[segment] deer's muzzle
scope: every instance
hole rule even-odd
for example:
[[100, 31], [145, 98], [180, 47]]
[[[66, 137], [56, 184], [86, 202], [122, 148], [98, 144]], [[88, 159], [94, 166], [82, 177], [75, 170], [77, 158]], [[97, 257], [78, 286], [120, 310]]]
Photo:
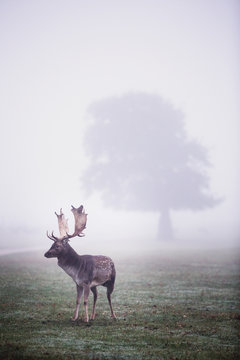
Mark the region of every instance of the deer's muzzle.
[[47, 258], [50, 258], [55, 256], [50, 252], [52, 251], [48, 251], [43, 255]]

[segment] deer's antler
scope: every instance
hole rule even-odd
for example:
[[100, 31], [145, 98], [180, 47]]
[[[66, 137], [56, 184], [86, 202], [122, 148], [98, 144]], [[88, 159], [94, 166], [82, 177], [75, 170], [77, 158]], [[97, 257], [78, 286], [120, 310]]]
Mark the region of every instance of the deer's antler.
[[61, 207], [60, 212], [59, 216], [55, 211], [55, 213], [58, 219], [58, 223], [59, 227], [60, 238], [64, 238], [68, 233], [69, 231], [67, 220], [62, 212], [62, 208]]
[[55, 241], [59, 240], [59, 238], [58, 238], [53, 235], [53, 231], [51, 235], [48, 234], [48, 230], [47, 232], [47, 237], [52, 240]]
[[84, 210], [83, 206], [82, 204], [79, 208], [75, 208], [72, 204], [72, 208], [71, 210], [73, 213], [75, 220], [75, 230], [73, 234], [71, 235], [67, 234], [69, 239], [73, 237], [77, 236], [81, 237], [86, 235], [81, 232], [86, 228], [87, 216], [87, 215]]
[[60, 213], [59, 215], [55, 212], [56, 215], [58, 219], [59, 230], [60, 236], [59, 238], [54, 235], [52, 231], [51, 235], [49, 235], [47, 231], [47, 234], [48, 238], [54, 241], [63, 241], [63, 240], [67, 241], [71, 238], [78, 236], [80, 237], [85, 236], [82, 232], [86, 227], [87, 218], [87, 214], [85, 214], [85, 212], [82, 205], [78, 208], [75, 208], [73, 205], [71, 211], [73, 212], [75, 220], [75, 229], [73, 234], [71, 235], [67, 232], [69, 231], [68, 227], [67, 220], [62, 212], [62, 209], [60, 209]]

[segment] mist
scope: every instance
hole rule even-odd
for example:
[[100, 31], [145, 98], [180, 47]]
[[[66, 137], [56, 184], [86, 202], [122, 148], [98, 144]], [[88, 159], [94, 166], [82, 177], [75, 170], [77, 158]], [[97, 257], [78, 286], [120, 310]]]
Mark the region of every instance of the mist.
[[[239, 1], [190, 1], [120, 1], [26, 1], [0, 1], [1, 87], [1, 162], [0, 211], [1, 249], [11, 248], [46, 247], [50, 246], [45, 230], [58, 232], [55, 212], [62, 208], [72, 230], [74, 225], [70, 208], [83, 204], [88, 214], [86, 238], [72, 240], [73, 247], [82, 252], [100, 253], [108, 249], [122, 252], [151, 250], [164, 246], [175, 248], [183, 246], [238, 246], [240, 233], [239, 218], [239, 100]], [[167, 204], [169, 220], [159, 231], [159, 222], [164, 211], [156, 204]], [[120, 144], [112, 163], [115, 167], [108, 167], [113, 145]], [[161, 102], [161, 110], [155, 105], [153, 98]], [[144, 163], [139, 156], [142, 145]], [[165, 188], [157, 185], [162, 182], [166, 184]], [[194, 178], [196, 182], [190, 184], [189, 180]]]

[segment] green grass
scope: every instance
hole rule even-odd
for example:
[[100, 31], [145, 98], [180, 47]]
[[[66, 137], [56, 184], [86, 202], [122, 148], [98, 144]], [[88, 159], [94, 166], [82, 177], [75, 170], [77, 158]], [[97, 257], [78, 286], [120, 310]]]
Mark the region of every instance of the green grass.
[[[238, 253], [225, 252], [176, 254], [170, 252], [145, 258], [137, 257], [121, 259], [116, 262], [117, 273], [116, 286], [113, 295], [113, 304], [117, 317], [116, 321], [111, 319], [105, 292], [106, 288], [99, 287], [99, 294], [96, 320], [87, 324], [80, 319], [75, 323], [70, 320], [74, 310], [76, 293], [75, 284], [56, 264], [56, 259], [46, 260], [41, 254], [33, 253], [3, 256], [0, 258], [1, 290], [1, 316], [0, 359], [156, 359], [237, 359], [239, 351], [240, 320], [239, 301], [239, 260]], [[92, 306], [92, 296], [88, 305]]]

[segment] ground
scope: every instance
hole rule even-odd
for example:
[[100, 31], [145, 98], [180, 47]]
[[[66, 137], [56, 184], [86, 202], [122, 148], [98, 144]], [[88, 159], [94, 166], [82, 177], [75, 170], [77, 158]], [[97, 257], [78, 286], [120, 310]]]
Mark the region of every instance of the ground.
[[[141, 256], [128, 255], [116, 259], [117, 279], [112, 298], [117, 320], [111, 319], [107, 301], [105, 288], [99, 288], [99, 298], [97, 304], [97, 315], [95, 320], [85, 324], [80, 318], [76, 323], [70, 320], [74, 312], [76, 292], [74, 282], [56, 264], [56, 259], [44, 259], [42, 253], [37, 252], [0, 256], [1, 301], [1, 339], [0, 359], [140, 359], [237, 359], [239, 351], [240, 319], [239, 297], [240, 281], [240, 251], [205, 251], [187, 252], [165, 252], [157, 254]], [[83, 306], [81, 306], [81, 316], [83, 316]]]

